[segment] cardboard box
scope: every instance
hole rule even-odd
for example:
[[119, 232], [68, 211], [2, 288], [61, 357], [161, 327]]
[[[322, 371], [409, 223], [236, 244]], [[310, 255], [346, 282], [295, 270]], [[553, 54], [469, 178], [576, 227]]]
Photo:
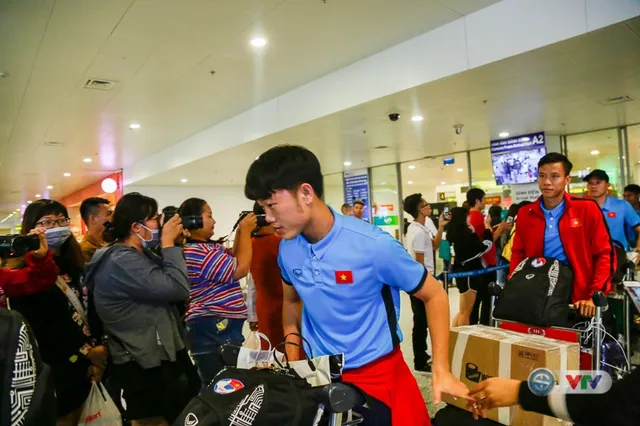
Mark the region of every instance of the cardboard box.
[[[579, 344], [567, 342], [479, 325], [452, 328], [450, 332], [450, 342], [449, 355], [452, 373], [471, 389], [475, 388], [479, 382], [491, 377], [504, 377], [526, 381], [532, 371], [538, 368], [547, 368], [555, 372], [563, 370], [579, 370]], [[493, 420], [505, 425], [530, 426], [564, 426], [572, 423], [535, 413], [527, 412], [518, 407], [491, 409], [487, 416]], [[466, 409], [466, 401], [443, 395], [444, 402]]]

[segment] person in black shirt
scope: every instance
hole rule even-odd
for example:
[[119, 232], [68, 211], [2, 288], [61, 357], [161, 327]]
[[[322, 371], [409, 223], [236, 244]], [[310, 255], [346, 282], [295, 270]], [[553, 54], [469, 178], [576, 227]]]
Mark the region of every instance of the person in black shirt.
[[640, 417], [640, 405], [637, 401], [637, 396], [640, 389], [640, 368], [636, 368], [633, 372], [613, 384], [607, 392], [600, 394], [568, 394], [554, 390], [546, 396], [538, 396], [532, 393], [528, 386], [527, 382], [498, 377], [488, 379], [480, 383], [470, 394], [476, 401], [469, 403], [469, 408], [473, 410], [476, 420], [479, 416], [486, 417], [486, 410], [499, 407], [507, 407], [519, 404], [525, 410], [563, 419], [573, 422], [582, 426], [628, 426], [638, 424]]
[[22, 232], [25, 236], [33, 229], [44, 229], [49, 249], [53, 252], [55, 262], [60, 272], [49, 289], [36, 294], [9, 298], [11, 308], [21, 313], [31, 326], [39, 346], [43, 361], [52, 368], [57, 399], [58, 426], [77, 425], [82, 407], [88, 396], [91, 385], [91, 375], [99, 381], [107, 362], [107, 349], [98, 343], [89, 330], [84, 301], [86, 295], [81, 284], [84, 262], [79, 244], [72, 236], [69, 227], [70, 221], [67, 210], [63, 205], [55, 201], [42, 199], [30, 204], [25, 210], [22, 225]]
[[[451, 210], [451, 220], [448, 225], [447, 239], [452, 246], [454, 254], [454, 262], [451, 272], [466, 272], [484, 268], [481, 257], [493, 246], [493, 237], [491, 231], [490, 216], [485, 221], [485, 230], [482, 240], [477, 236], [469, 222], [467, 209], [456, 207]], [[478, 276], [469, 278], [457, 279], [456, 283], [460, 293], [460, 312], [454, 317], [453, 326], [468, 325], [476, 297], [476, 293], [485, 277]]]

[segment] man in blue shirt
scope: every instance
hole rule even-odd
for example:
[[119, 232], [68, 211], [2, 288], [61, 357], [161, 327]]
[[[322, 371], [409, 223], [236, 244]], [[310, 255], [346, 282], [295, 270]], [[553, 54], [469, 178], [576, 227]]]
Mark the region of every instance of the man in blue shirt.
[[[344, 380], [354, 383], [380, 402], [391, 415], [394, 424], [413, 425], [430, 424], [425, 405], [416, 382], [402, 357], [399, 346], [403, 336], [399, 327], [401, 289], [425, 302], [431, 333], [433, 352], [432, 366], [434, 399], [437, 404], [443, 392], [456, 397], [467, 398], [467, 387], [451, 374], [448, 360], [449, 342], [449, 300], [441, 284], [427, 272], [424, 266], [413, 260], [400, 243], [387, 233], [365, 222], [337, 214], [323, 202], [323, 178], [319, 162], [315, 155], [303, 147], [286, 145], [273, 148], [263, 154], [251, 165], [246, 178], [245, 193], [248, 199], [256, 200], [265, 208], [266, 219], [283, 239], [280, 247], [279, 260], [284, 286], [283, 322], [285, 337], [291, 333], [301, 333], [309, 342], [314, 355], [345, 353]], [[287, 344], [287, 355], [294, 360], [298, 358], [297, 347]], [[289, 336], [286, 340], [300, 344], [300, 338]]]
[[[610, 186], [608, 174], [604, 170], [596, 169], [583, 179], [587, 184], [587, 188], [589, 197], [597, 202], [601, 209], [606, 219], [610, 232], [612, 240], [621, 243], [627, 252], [632, 251], [628, 240], [633, 240], [633, 235], [627, 235], [627, 231], [632, 229], [636, 232], [640, 231], [640, 218], [628, 202], [607, 195]], [[640, 247], [632, 247], [637, 253], [640, 249]]]
[[563, 263], [567, 264], [568, 260], [560, 238], [559, 227], [559, 222], [565, 210], [565, 200], [563, 199], [561, 203], [551, 209], [546, 208], [543, 200], [540, 201], [540, 206], [544, 214], [545, 219], [544, 250], [544, 256], [547, 257], [556, 259]]

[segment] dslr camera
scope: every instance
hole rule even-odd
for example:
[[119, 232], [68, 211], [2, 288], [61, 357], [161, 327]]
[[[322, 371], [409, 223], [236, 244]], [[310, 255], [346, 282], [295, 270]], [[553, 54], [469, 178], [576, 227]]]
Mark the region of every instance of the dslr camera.
[[[269, 224], [266, 219], [266, 214], [256, 214], [257, 224], [256, 229], [268, 226]], [[242, 211], [240, 214], [238, 219], [232, 229], [232, 232], [236, 230], [242, 220], [248, 215], [255, 212], [251, 211]]]
[[30, 251], [38, 250], [40, 247], [40, 242], [37, 235], [24, 236], [17, 234], [12, 235], [4, 235], [0, 236], [0, 258], [6, 259], [7, 258], [14, 258], [23, 256]]
[[[204, 228], [202, 216], [181, 216], [182, 224], [185, 230], [194, 230]], [[165, 222], [173, 217], [177, 214], [179, 214], [179, 209], [173, 206], [168, 206], [163, 209], [162, 212], [164, 216], [164, 222]]]

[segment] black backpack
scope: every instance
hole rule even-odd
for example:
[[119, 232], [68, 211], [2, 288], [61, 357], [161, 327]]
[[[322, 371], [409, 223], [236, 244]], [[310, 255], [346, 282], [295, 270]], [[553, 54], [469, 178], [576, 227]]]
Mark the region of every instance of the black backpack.
[[305, 380], [288, 373], [284, 370], [246, 370], [228, 367], [220, 372], [207, 388], [190, 402], [173, 424], [175, 426], [250, 426], [265, 426], [269, 425], [288, 426], [312, 426], [318, 409], [318, 389], [312, 388]]
[[627, 257], [626, 252], [623, 245], [619, 242], [614, 240], [613, 242], [612, 240], [613, 248], [616, 257], [614, 265], [615, 269], [612, 279], [612, 284], [617, 284], [623, 282], [627, 273], [628, 268], [633, 268], [634, 267], [633, 263], [628, 261]]
[[28, 324], [20, 313], [0, 308], [0, 426], [55, 426], [57, 418], [55, 392], [52, 369], [41, 360], [36, 341]]
[[502, 293], [495, 306], [494, 317], [498, 319], [518, 322], [536, 326], [554, 326], [567, 327], [569, 320], [569, 311], [573, 282], [573, 273], [571, 269], [557, 260], [550, 258], [538, 257], [540, 258], [527, 258], [518, 265], [506, 283]]

